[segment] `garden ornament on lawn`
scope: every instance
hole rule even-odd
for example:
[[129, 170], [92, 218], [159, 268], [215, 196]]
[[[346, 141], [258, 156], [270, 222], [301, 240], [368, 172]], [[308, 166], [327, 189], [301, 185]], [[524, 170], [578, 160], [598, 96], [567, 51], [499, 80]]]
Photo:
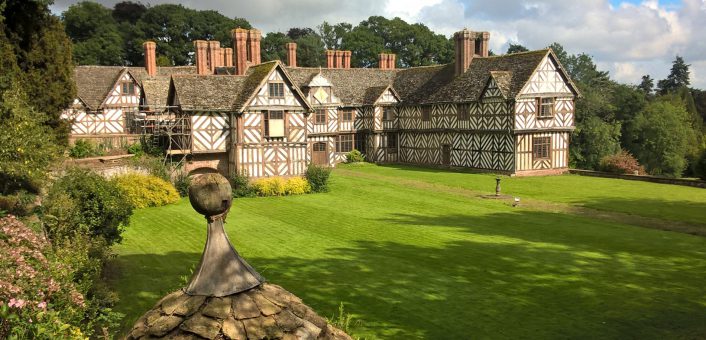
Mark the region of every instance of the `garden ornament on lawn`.
[[347, 334], [331, 325], [307, 306], [296, 296], [276, 285], [267, 283], [233, 248], [224, 230], [224, 223], [232, 203], [231, 188], [228, 180], [218, 174], [205, 174], [194, 179], [189, 189], [189, 198], [193, 208], [206, 217], [208, 224], [206, 245], [198, 268], [186, 287], [166, 296], [137, 321], [129, 333], [127, 339], [179, 338], [185, 339], [351, 339]]

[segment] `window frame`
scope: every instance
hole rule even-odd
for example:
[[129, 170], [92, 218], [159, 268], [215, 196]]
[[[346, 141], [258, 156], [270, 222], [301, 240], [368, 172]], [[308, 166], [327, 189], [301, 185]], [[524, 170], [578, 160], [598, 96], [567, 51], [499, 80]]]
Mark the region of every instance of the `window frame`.
[[[326, 125], [328, 120], [328, 109], [326, 108], [318, 108], [320, 109], [315, 109], [314, 114], [314, 119], [313, 123], [316, 125]], [[319, 121], [319, 119], [322, 114], [323, 118], [323, 121]]]
[[[130, 81], [122, 81], [120, 87], [121, 88], [120, 93], [121, 96], [134, 96], [136, 95], [135, 86], [134, 82]], [[127, 90], [128, 92], [125, 91]]]
[[396, 108], [397, 107], [391, 106], [382, 106], [383, 113], [382, 118], [383, 121], [394, 121], [397, 115]]
[[[344, 109], [340, 109], [340, 121], [343, 122], [353, 122], [355, 117], [354, 112], [354, 110], [350, 108], [346, 108]], [[349, 118], [347, 119], [346, 120], [346, 115], [349, 115]]]
[[[397, 151], [399, 144], [398, 135], [395, 133], [388, 133], [386, 137], [386, 147], [390, 153], [397, 153]], [[395, 141], [392, 144], [391, 141]]]
[[[276, 81], [271, 81], [273, 82], [268, 82], [268, 92], [269, 98], [273, 98], [280, 99], [285, 97], [284, 84], [284, 82]], [[277, 93], [281, 88], [281, 95]], [[272, 93], [275, 92], [274, 94]]]
[[[556, 101], [556, 97], [538, 97], [536, 105], [537, 105], [537, 118], [543, 118], [541, 119], [549, 118], [553, 118], [555, 113], [554, 108]], [[549, 113], [544, 115], [545, 109], [544, 111], [545, 106], [549, 108]], [[544, 104], [544, 100], [549, 100], [550, 102]]]
[[457, 104], [457, 120], [462, 121], [466, 121], [470, 120], [470, 104], [468, 103], [461, 103]]
[[[340, 135], [336, 136], [336, 152], [339, 153], [346, 153], [350, 152], [355, 149], [355, 138], [353, 134], [342, 134], [344, 135]], [[344, 149], [343, 145], [345, 145], [349, 148]]]
[[423, 105], [421, 109], [421, 121], [431, 121], [432, 112], [432, 108], [431, 105]]
[[[272, 137], [269, 136], [269, 124], [270, 120], [281, 120], [284, 122], [287, 111], [283, 110], [262, 110], [263, 118], [263, 132], [262, 136], [268, 141], [284, 141], [284, 136]], [[276, 112], [281, 113], [281, 118], [271, 118], [271, 112]], [[283, 124], [284, 126], [284, 135], [287, 136], [287, 125]]]
[[[547, 160], [551, 158], [551, 154], [552, 136], [546, 136], [538, 137], [532, 136], [532, 154], [533, 160]], [[546, 156], [543, 154], [546, 153]]]

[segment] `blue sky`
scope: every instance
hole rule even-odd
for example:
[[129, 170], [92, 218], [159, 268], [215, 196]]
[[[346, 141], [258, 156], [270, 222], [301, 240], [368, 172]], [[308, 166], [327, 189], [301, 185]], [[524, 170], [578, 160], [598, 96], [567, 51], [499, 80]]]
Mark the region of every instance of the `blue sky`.
[[[691, 66], [691, 79], [694, 86], [706, 89], [706, 38], [706, 0], [586, 0], [578, 1], [556, 0], [369, 0], [346, 1], [336, 0], [201, 0], [140, 0], [145, 4], [180, 3], [190, 8], [218, 10], [225, 15], [243, 17], [265, 32], [284, 31], [291, 27], [315, 27], [325, 20], [331, 23], [344, 22], [357, 23], [372, 15], [397, 16], [409, 22], [422, 22], [435, 31], [449, 36], [464, 27], [491, 33], [490, 48], [498, 52], [504, 52], [510, 43], [519, 43], [531, 49], [541, 49], [554, 42], [560, 42], [570, 53], [586, 53], [593, 56], [601, 69], [609, 71], [614, 79], [627, 83], [637, 83], [645, 73], [656, 79], [665, 78], [676, 55], [682, 55]], [[79, 0], [55, 0], [52, 10], [58, 14]], [[97, 0], [111, 8], [119, 0]]]

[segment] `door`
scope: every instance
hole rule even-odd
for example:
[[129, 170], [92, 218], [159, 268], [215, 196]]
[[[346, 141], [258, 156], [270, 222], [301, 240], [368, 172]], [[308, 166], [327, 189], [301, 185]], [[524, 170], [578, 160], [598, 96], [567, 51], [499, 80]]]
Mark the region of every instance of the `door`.
[[313, 144], [312, 149], [312, 160], [313, 164], [324, 166], [329, 166], [327, 151], [327, 147], [326, 143], [322, 142], [318, 142]]
[[449, 144], [446, 144], [442, 145], [442, 164], [445, 166], [450, 166], [451, 154], [451, 148]]

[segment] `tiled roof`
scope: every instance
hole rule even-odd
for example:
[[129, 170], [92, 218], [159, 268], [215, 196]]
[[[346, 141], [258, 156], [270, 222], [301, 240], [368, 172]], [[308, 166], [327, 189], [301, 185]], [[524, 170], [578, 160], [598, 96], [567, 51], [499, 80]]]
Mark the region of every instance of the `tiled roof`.
[[292, 77], [297, 86], [306, 91], [305, 88], [313, 79], [319, 73], [332, 84], [333, 92], [344, 104], [353, 106], [360, 105], [372, 105], [382, 91], [373, 99], [370, 88], [375, 87], [383, 88], [392, 84], [398, 71], [394, 70], [384, 70], [369, 68], [331, 69], [309, 68], [294, 68], [286, 67], [287, 71]]
[[241, 76], [194, 75], [173, 75], [172, 81], [179, 103], [184, 110], [231, 110], [232, 106], [239, 94], [243, 90], [246, 78]]
[[99, 108], [125, 68], [120, 66], [79, 66], [74, 69], [74, 78], [77, 88], [77, 95], [90, 109], [95, 110]]

